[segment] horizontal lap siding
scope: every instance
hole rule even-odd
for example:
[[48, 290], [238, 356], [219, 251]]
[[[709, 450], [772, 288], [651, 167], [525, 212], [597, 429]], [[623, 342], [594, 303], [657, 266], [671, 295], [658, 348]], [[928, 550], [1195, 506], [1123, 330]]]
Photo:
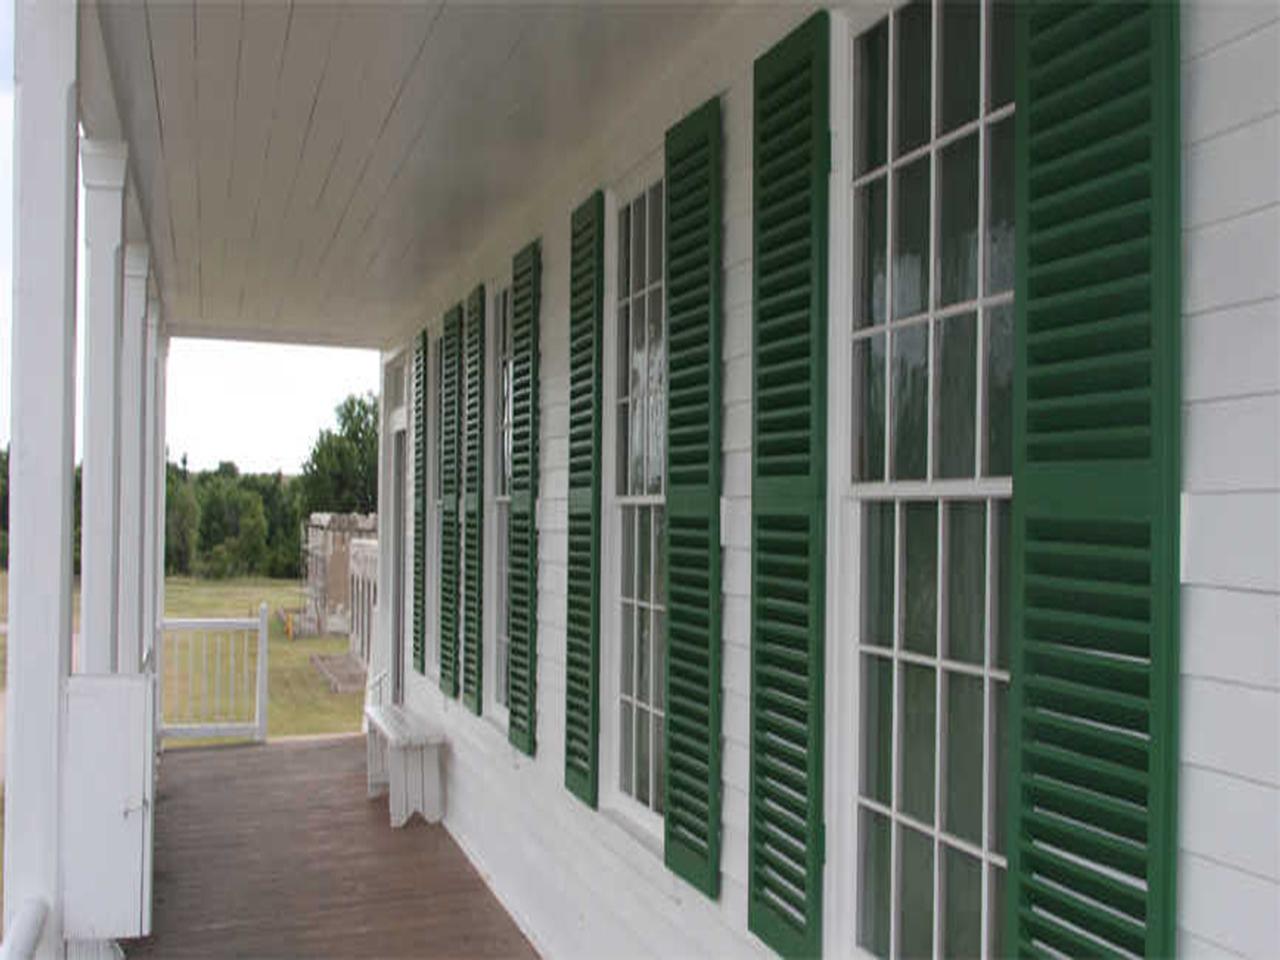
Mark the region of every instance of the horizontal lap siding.
[[1183, 218], [1184, 282], [1182, 638], [1179, 900], [1180, 952], [1186, 956], [1280, 956], [1280, 767], [1280, 404], [1280, 153], [1280, 9], [1273, 4], [1195, 1], [1184, 6], [1182, 46]]
[[[495, 237], [473, 267], [460, 271], [454, 289], [468, 291], [479, 277], [505, 276], [515, 251], [535, 236], [542, 242], [541, 368], [539, 417], [537, 755], [531, 760], [512, 749], [491, 719], [474, 717], [413, 676], [409, 681], [410, 705], [442, 718], [452, 745], [446, 763], [447, 826], [540, 951], [549, 956], [768, 956], [769, 952], [747, 930], [747, 879], [750, 657], [750, 551], [749, 547], [751, 423], [751, 76], [753, 60], [804, 18], [804, 10], [779, 9], [728, 13], [715, 38], [668, 77], [665, 95], [619, 125], [607, 165], [563, 183], [538, 201], [536, 218], [525, 217], [502, 243]], [[637, 161], [660, 146], [666, 129], [708, 98], [719, 93], [723, 118], [723, 219], [722, 464], [723, 478], [722, 621], [723, 659], [721, 891], [716, 902], [699, 895], [664, 865], [661, 844], [649, 850], [609, 813], [589, 811], [564, 788], [565, 650], [567, 591], [569, 364], [569, 213], [594, 187], [617, 182]], [[617, 749], [602, 738], [601, 751]]]

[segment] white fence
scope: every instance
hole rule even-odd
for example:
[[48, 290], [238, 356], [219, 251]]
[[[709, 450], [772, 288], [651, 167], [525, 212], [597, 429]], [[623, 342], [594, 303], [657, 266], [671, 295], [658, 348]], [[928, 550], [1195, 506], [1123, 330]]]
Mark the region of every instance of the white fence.
[[163, 739], [247, 738], [264, 742], [267, 730], [268, 674], [268, 605], [261, 604], [258, 619], [165, 619], [162, 624], [157, 668], [160, 696], [160, 734]]

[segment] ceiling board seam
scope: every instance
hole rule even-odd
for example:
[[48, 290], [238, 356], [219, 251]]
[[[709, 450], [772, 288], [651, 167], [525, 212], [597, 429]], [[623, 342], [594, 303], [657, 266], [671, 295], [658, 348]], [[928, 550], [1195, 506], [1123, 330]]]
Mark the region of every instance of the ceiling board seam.
[[169, 174], [163, 117], [161, 110], [154, 44], [154, 37], [151, 25], [150, 3], [144, 3], [143, 9], [148, 55], [150, 62], [150, 69], [160, 151], [162, 161], [161, 168], [166, 196], [166, 212], [169, 222], [169, 237], [172, 259], [176, 266], [178, 260], [176, 237], [176, 225], [173, 219], [172, 193]]
[[204, 237], [202, 207], [203, 182], [202, 161], [204, 155], [203, 132], [204, 125], [200, 119], [199, 18], [193, 3], [192, 16], [191, 49], [192, 81], [196, 114], [195, 123], [197, 149], [195, 158], [196, 178], [195, 200], [196, 222], [196, 299], [202, 317], [205, 312], [203, 276], [204, 257], [201, 250]]
[[321, 268], [325, 265], [366, 174], [377, 147], [381, 142], [391, 118], [394, 114], [411, 78], [416, 72], [420, 61], [442, 15], [446, 4], [442, 2], [438, 6], [435, 14], [412, 61], [402, 77], [399, 85], [380, 123], [378, 133], [365, 155], [346, 201], [318, 261], [317, 267]]
[[[501, 64], [495, 72], [495, 78], [491, 83], [488, 91], [491, 96], [494, 88], [500, 85], [502, 79], [519, 49], [523, 45], [532, 29], [533, 21], [526, 21], [503, 58]], [[395, 260], [397, 267], [402, 266], [419, 239], [417, 236], [411, 236]], [[382, 250], [378, 250], [367, 262], [365, 272], [366, 276]]]
[[[268, 129], [262, 156], [250, 232], [249, 246], [256, 245], [258, 237], [258, 224], [267, 164], [278, 115], [280, 85], [287, 57], [294, 15], [294, 1], [290, 0], [273, 95], [271, 121]], [[237, 299], [237, 316], [243, 316], [246, 287], [246, 274], [242, 272], [239, 281], [239, 289]]]
[[[238, 140], [239, 109], [242, 90], [243, 53], [245, 22], [245, 1], [241, 0], [237, 28], [236, 79], [236, 88], [232, 109], [229, 161], [227, 165], [227, 177], [225, 187], [225, 203], [230, 207], [233, 194], [232, 186], [235, 176]], [[224, 234], [222, 241], [223, 288], [225, 291], [226, 274], [229, 270], [229, 246], [228, 239]]]

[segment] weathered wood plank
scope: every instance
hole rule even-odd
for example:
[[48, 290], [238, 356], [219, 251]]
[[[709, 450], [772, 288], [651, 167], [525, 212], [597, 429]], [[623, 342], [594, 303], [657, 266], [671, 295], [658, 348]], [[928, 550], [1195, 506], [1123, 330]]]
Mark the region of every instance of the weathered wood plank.
[[251, 746], [170, 751], [162, 758], [155, 823], [154, 935], [125, 945], [128, 957], [261, 956], [284, 957], [533, 957], [532, 948], [444, 828], [416, 822], [399, 831], [388, 828], [386, 799], [366, 800], [363, 736]]

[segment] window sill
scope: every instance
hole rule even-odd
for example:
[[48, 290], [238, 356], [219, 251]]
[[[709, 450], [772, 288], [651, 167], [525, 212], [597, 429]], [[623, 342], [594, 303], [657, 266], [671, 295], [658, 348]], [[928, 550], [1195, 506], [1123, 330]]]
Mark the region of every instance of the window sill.
[[[664, 856], [664, 838], [661, 831], [626, 809], [625, 806], [615, 801], [607, 806], [602, 805], [601, 812], [609, 821], [617, 826], [661, 862]], [[663, 822], [654, 815], [659, 828]]]

